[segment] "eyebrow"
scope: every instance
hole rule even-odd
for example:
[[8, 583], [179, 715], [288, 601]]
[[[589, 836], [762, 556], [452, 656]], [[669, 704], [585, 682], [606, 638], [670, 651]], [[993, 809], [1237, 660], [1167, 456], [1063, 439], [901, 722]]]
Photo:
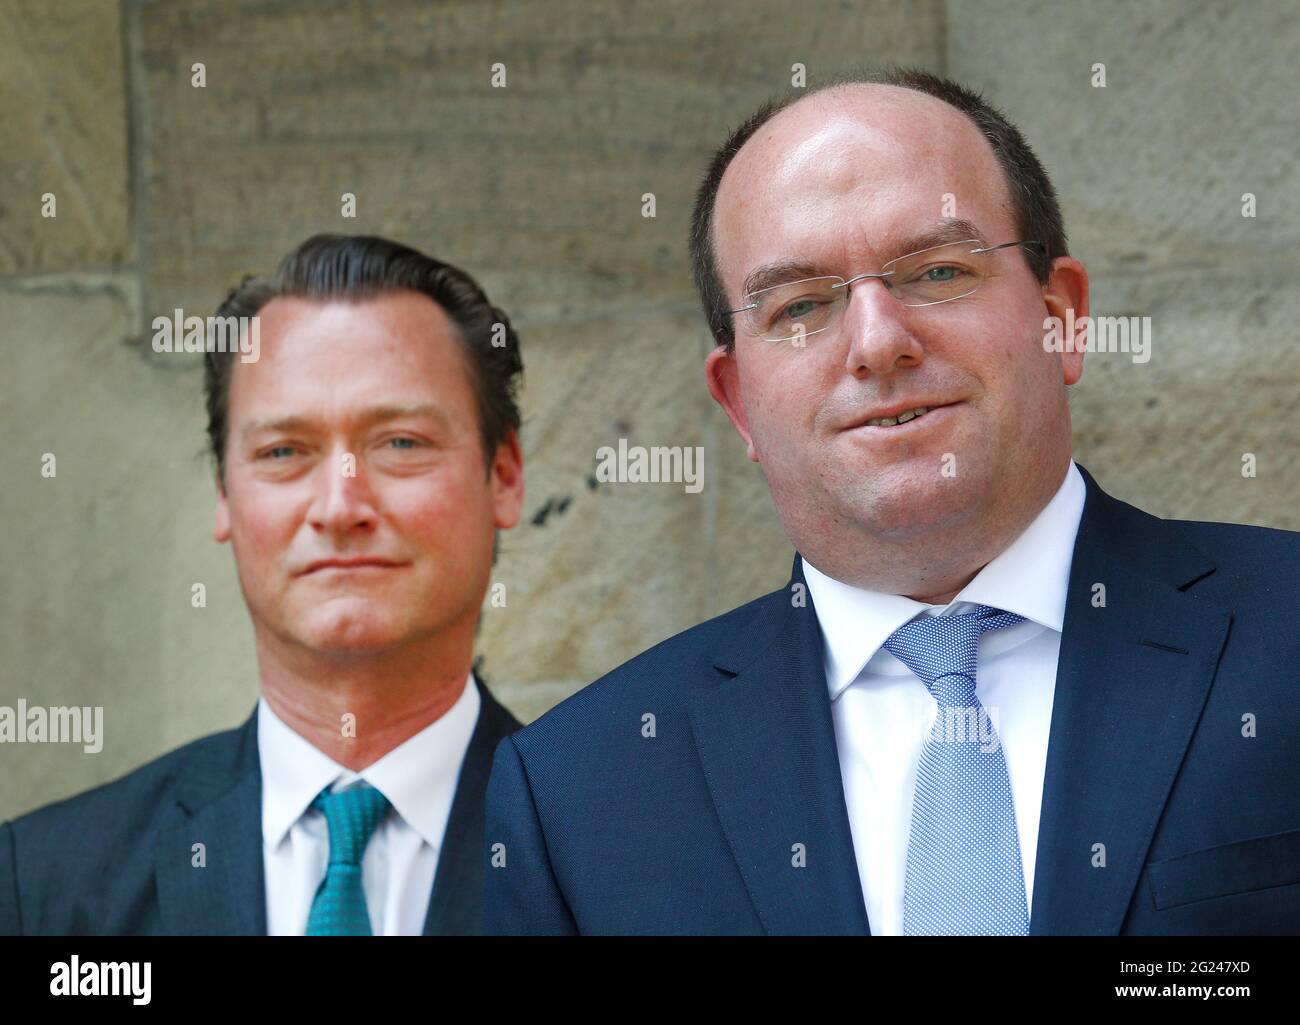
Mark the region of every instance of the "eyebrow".
[[[886, 243], [883, 248], [895, 258], [935, 246], [972, 239], [977, 240], [982, 247], [988, 244], [983, 233], [971, 221], [961, 218], [946, 218], [913, 235]], [[833, 273], [820, 266], [800, 260], [785, 259], [763, 265], [752, 271], [746, 278], [742, 286], [742, 297], [764, 289], [810, 277], [829, 276]]]
[[[426, 417], [436, 421], [441, 428], [449, 426], [450, 420], [441, 408], [432, 404], [401, 404], [369, 407], [358, 414], [355, 421], [361, 426], [368, 426], [397, 419]], [[265, 432], [290, 432], [313, 429], [320, 421], [299, 414], [251, 421], [240, 432], [242, 437]]]

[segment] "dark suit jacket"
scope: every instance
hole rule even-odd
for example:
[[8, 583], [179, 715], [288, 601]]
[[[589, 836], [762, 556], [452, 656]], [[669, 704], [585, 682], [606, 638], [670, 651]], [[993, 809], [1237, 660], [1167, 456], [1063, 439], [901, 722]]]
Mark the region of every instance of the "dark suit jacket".
[[[0, 825], [0, 934], [103, 934], [266, 935], [266, 924], [261, 809], [261, 778], [254, 713], [241, 727], [199, 739], [165, 755], [118, 780]], [[520, 725], [480, 682], [481, 709], [462, 765], [440, 854], [424, 934], [478, 934], [481, 923], [483, 800], [494, 747]], [[206, 845], [206, 868], [191, 867], [191, 846], [198, 841]]]
[[[1300, 636], [1296, 602], [1300, 567], [1300, 534], [1242, 525], [1161, 520], [1106, 495], [1085, 470], [1087, 496], [1071, 567], [1050, 730], [1032, 902], [1031, 934], [1300, 934]], [[498, 746], [487, 797], [485, 931], [495, 933], [798, 933], [863, 934], [869, 931], [848, 821], [815, 609], [791, 600], [804, 578], [796, 557], [791, 585], [672, 638], [611, 672]], [[1093, 606], [1095, 583], [1105, 584], [1105, 607]], [[807, 867], [794, 867], [796, 845], [803, 845]]]

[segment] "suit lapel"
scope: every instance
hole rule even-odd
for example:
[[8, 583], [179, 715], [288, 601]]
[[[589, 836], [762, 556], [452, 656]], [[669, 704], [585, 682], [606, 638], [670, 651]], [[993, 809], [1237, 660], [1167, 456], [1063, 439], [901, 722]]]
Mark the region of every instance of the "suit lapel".
[[[862, 934], [869, 931], [847, 815], [816, 618], [797, 557], [790, 587], [757, 603], [750, 622], [714, 661], [727, 678], [698, 696], [690, 708], [693, 733], [717, 815], [758, 916], [768, 933]], [[806, 867], [794, 867], [800, 848], [801, 844]]]
[[[1189, 589], [1215, 569], [1203, 555], [1178, 541], [1162, 521], [1105, 494], [1081, 466], [1088, 490], [1071, 568], [1052, 713], [1034, 881], [1031, 934], [1118, 934], [1167, 798], [1208, 697], [1231, 620], [1230, 612], [1193, 597]], [[1104, 586], [1105, 606], [1094, 602], [1098, 584]]]
[[[160, 916], [167, 933], [195, 935], [266, 935], [266, 924], [262, 832], [261, 783], [255, 712], [241, 728], [200, 742], [175, 796], [177, 824], [159, 830], [154, 849]], [[496, 744], [521, 726], [474, 676], [483, 702], [459, 775], [424, 926], [425, 935], [476, 934], [480, 932], [484, 798]], [[193, 867], [195, 843], [203, 843], [206, 867]]]
[[[242, 728], [200, 741], [175, 795], [177, 824], [159, 830], [154, 854], [160, 916], [166, 933], [194, 935], [265, 935], [266, 928], [261, 816], [261, 780], [257, 753], [256, 711]], [[194, 844], [202, 844], [203, 867], [194, 867]]]
[[481, 705], [477, 722], [460, 769], [456, 790], [440, 850], [433, 888], [423, 930], [425, 935], [476, 935], [482, 932], [481, 915], [484, 866], [484, 801], [495, 749], [501, 739], [519, 729], [521, 724], [493, 697], [475, 673], [474, 679], [479, 688]]

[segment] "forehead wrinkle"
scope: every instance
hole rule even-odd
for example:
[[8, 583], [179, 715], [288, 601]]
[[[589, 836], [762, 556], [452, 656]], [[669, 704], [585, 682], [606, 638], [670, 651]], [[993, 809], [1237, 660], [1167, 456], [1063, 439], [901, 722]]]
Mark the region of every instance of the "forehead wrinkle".
[[[366, 426], [406, 417], [428, 417], [444, 427], [450, 422], [446, 414], [440, 407], [430, 403], [410, 403], [406, 404], [387, 404], [369, 407], [350, 418], [357, 426]], [[259, 419], [248, 422], [241, 431], [242, 436], [268, 431], [284, 431], [311, 430], [319, 427], [322, 421], [318, 418], [297, 414]]]

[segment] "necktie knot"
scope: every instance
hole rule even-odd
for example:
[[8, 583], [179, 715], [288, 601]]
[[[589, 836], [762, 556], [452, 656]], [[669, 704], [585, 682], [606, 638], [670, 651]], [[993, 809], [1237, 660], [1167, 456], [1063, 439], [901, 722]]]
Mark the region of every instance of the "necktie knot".
[[941, 702], [945, 693], [969, 691], [973, 699], [978, 660], [978, 641], [984, 632], [1011, 626], [1023, 621], [1024, 616], [981, 605], [972, 612], [953, 616], [920, 616], [893, 632], [883, 646], [912, 670]]
[[354, 787], [331, 793], [324, 790], [311, 805], [325, 815], [329, 832], [329, 865], [346, 865], [359, 866], [366, 847], [375, 830], [392, 805], [383, 794], [365, 782]]

